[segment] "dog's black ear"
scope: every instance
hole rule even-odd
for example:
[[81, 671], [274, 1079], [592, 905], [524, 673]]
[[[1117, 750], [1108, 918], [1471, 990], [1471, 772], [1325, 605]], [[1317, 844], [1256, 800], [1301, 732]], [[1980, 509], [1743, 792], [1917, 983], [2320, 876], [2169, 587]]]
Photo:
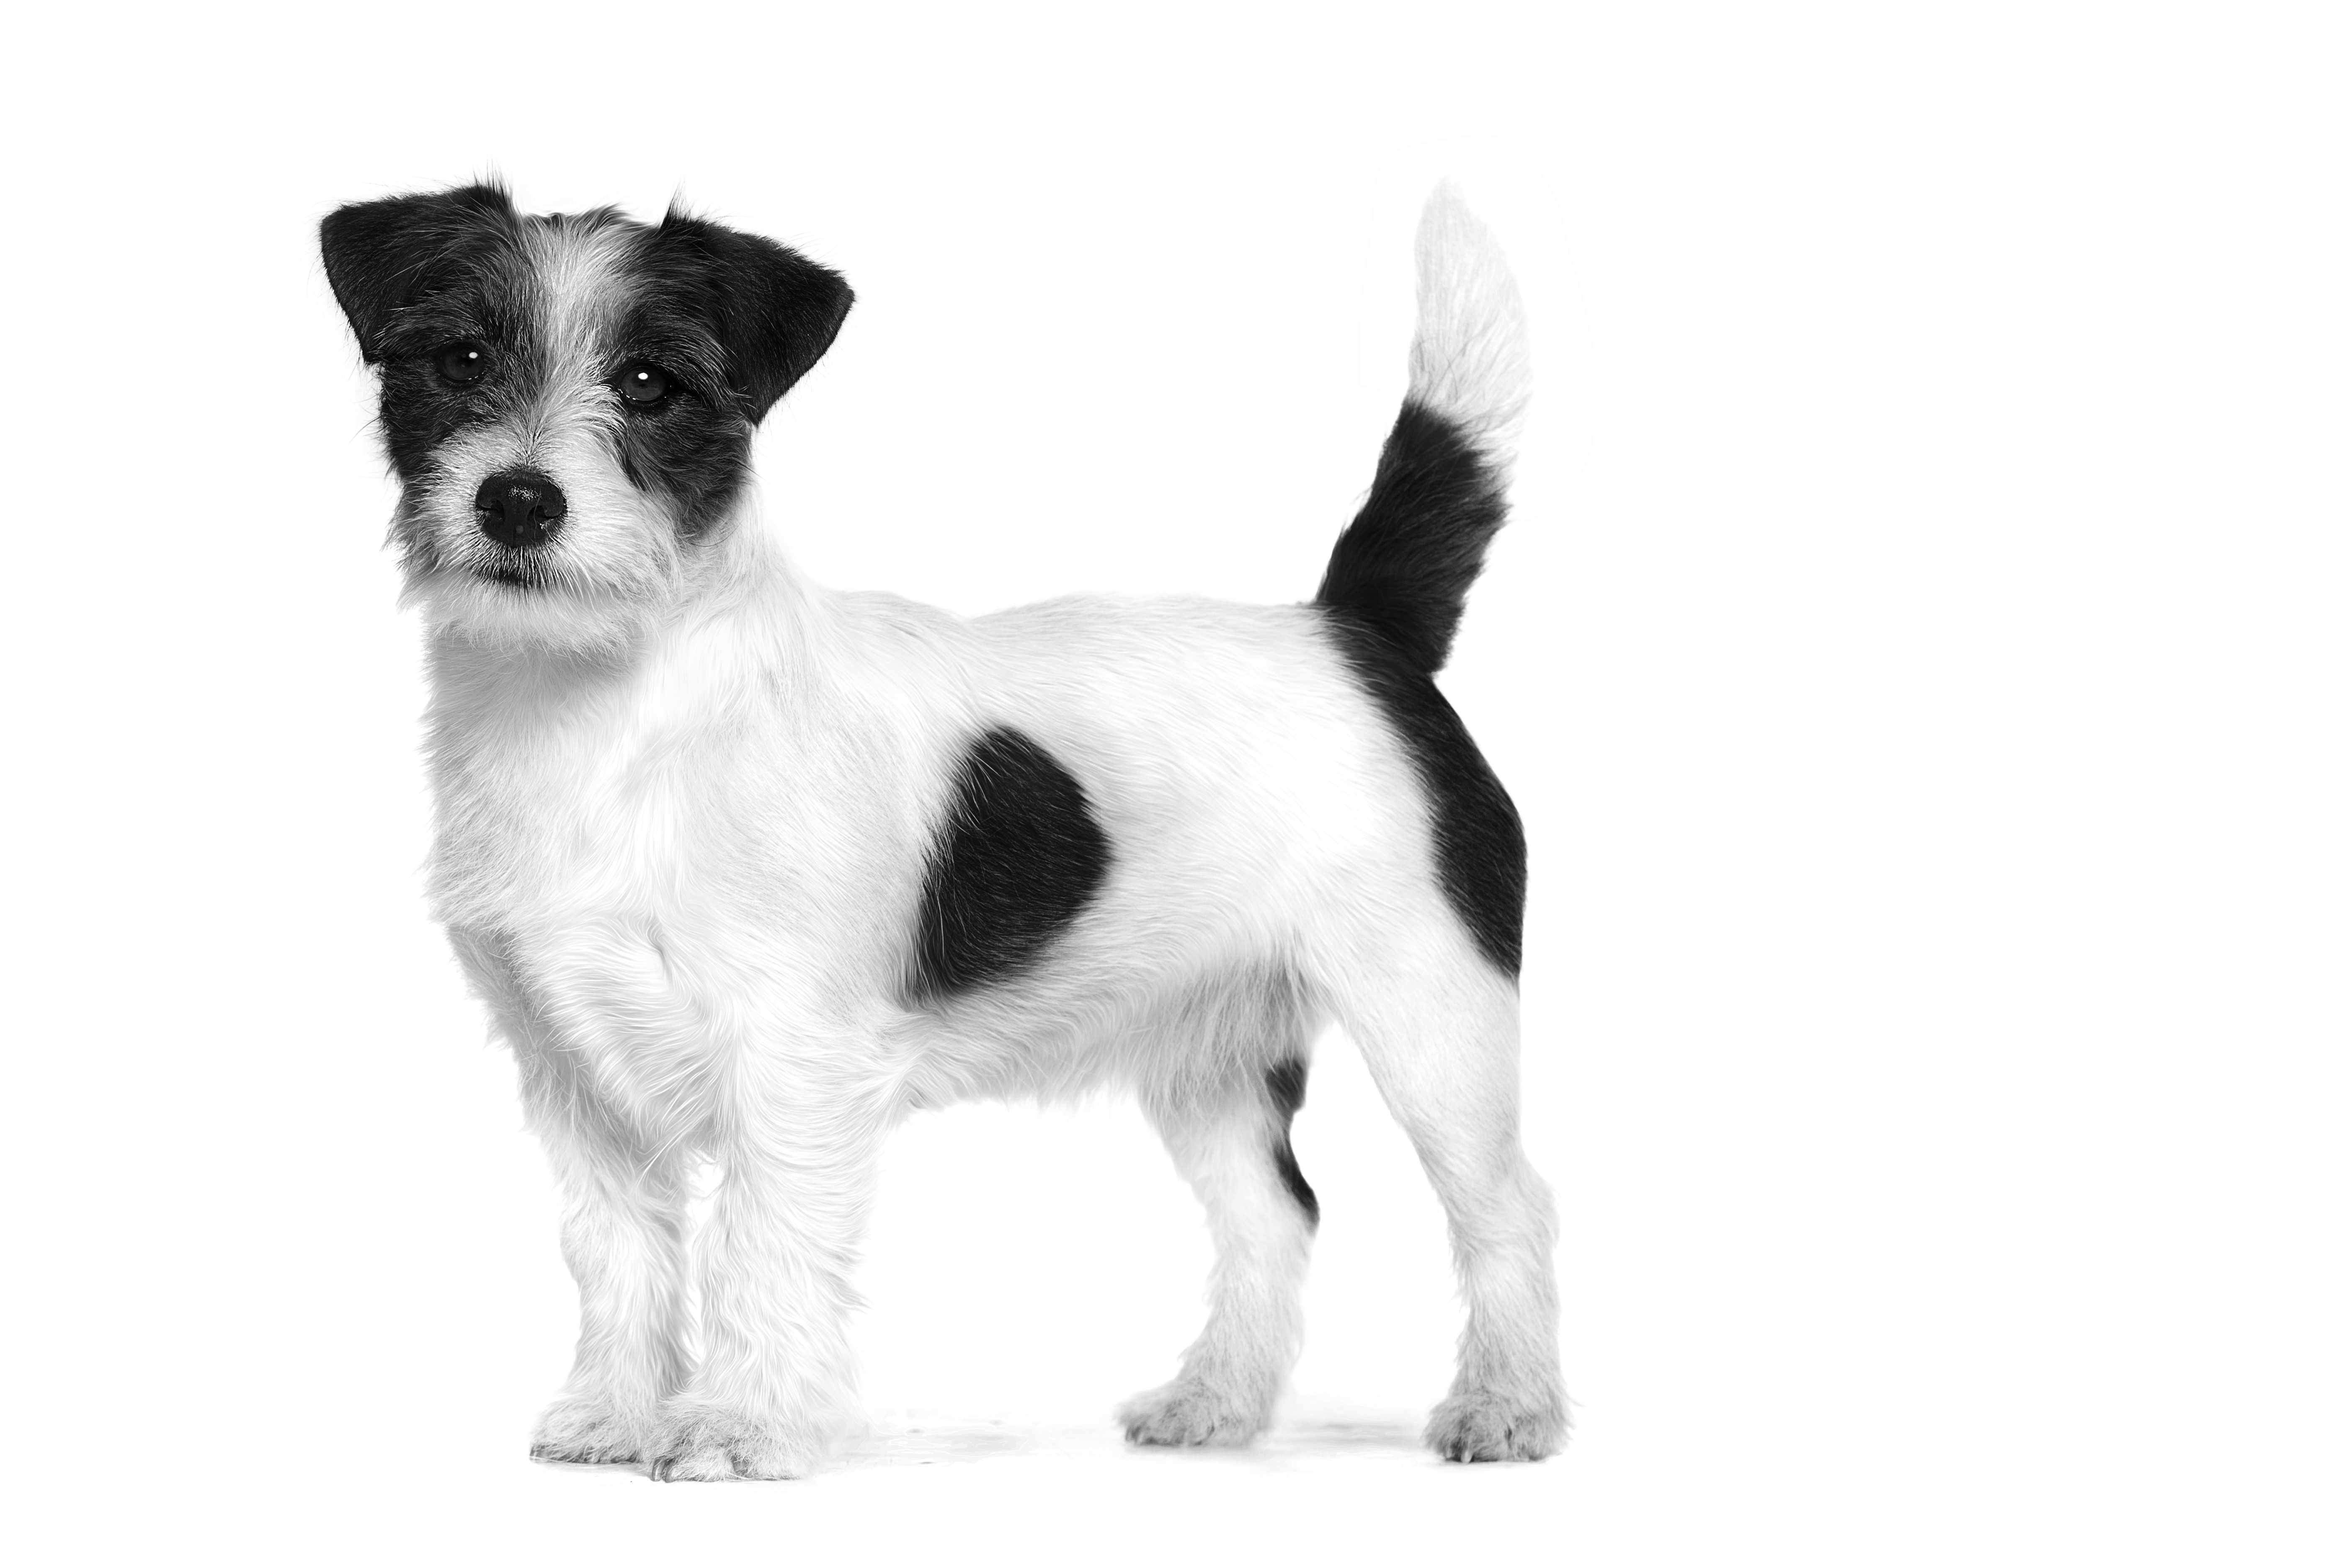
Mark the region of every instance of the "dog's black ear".
[[841, 275], [773, 241], [671, 210], [649, 241], [649, 261], [667, 295], [699, 313], [725, 352], [730, 375], [754, 424], [821, 358], [834, 341], [855, 299]]
[[436, 194], [392, 197], [341, 206], [320, 224], [321, 252], [331, 286], [369, 364], [379, 362], [383, 331], [398, 309], [429, 293], [444, 275], [488, 246], [512, 237], [519, 221], [507, 191], [495, 184], [477, 184]]

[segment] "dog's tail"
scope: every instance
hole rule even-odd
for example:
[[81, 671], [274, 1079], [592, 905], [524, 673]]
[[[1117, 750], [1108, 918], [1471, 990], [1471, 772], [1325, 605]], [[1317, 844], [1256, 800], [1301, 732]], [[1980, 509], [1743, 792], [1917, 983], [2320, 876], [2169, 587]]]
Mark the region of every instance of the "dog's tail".
[[1449, 184], [1441, 184], [1424, 207], [1418, 236], [1418, 319], [1405, 399], [1382, 451], [1367, 500], [1336, 543], [1316, 602], [1344, 612], [1392, 645], [1421, 674], [1434, 674], [1446, 661], [1470, 585], [1483, 567], [1486, 545], [1504, 521], [1511, 442], [1528, 395], [1528, 365], [1519, 295], [1495, 242]]

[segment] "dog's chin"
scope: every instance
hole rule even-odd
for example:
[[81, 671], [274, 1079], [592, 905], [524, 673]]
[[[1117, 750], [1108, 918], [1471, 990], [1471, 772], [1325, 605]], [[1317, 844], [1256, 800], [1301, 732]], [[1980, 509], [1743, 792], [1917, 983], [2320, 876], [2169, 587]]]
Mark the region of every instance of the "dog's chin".
[[402, 598], [403, 605], [419, 607], [434, 633], [492, 649], [591, 654], [626, 647], [639, 637], [654, 616], [654, 607], [619, 591], [577, 581], [526, 559], [436, 565], [411, 574]]

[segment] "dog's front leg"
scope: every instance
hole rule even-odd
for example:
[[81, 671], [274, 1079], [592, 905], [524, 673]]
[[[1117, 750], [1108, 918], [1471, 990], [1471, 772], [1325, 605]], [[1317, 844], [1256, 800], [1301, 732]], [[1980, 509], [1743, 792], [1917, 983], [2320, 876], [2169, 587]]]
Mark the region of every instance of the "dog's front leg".
[[684, 1381], [684, 1282], [685, 1162], [677, 1132], [646, 1126], [601, 1084], [588, 1055], [551, 1023], [552, 1009], [537, 1002], [509, 939], [496, 930], [453, 925], [452, 945], [517, 1058], [527, 1119], [555, 1174], [562, 1205], [562, 1249], [581, 1292], [581, 1331], [572, 1374], [533, 1433], [534, 1458], [580, 1463], [633, 1463], [646, 1455], [663, 1403]]
[[573, 1370], [563, 1392], [541, 1417], [531, 1444], [533, 1458], [580, 1463], [634, 1462], [649, 1454], [663, 1402], [685, 1382], [683, 1317], [685, 1184], [682, 1161], [673, 1152], [656, 1152], [586, 1097], [562, 1092], [527, 1073], [527, 1101], [533, 1125], [555, 1173], [563, 1205], [562, 1249], [580, 1290], [582, 1322]]
[[650, 1471], [656, 1480], [791, 1479], [805, 1475], [856, 1418], [855, 1373], [846, 1329], [856, 1300], [849, 1277], [871, 1199], [879, 1150], [890, 1116], [877, 1096], [792, 1074], [788, 1081], [765, 1083], [727, 1119], [714, 1141], [720, 1182], [696, 1247], [701, 1291], [701, 1359], [686, 1392], [668, 1405]]

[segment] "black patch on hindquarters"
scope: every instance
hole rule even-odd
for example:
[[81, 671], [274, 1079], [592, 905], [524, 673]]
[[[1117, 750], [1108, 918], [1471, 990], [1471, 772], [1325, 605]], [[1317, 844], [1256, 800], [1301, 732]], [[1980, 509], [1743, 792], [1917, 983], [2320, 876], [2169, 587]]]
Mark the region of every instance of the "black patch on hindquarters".
[[1324, 605], [1326, 626], [1347, 665], [1380, 709], [1411, 759], [1429, 800], [1433, 842], [1440, 884], [1483, 954], [1507, 975], [1517, 979], [1520, 966], [1526, 887], [1526, 847], [1521, 820], [1509, 796], [1476, 747], [1462, 721], [1431, 679], [1399, 647], [1342, 608]]
[[1076, 918], [1105, 880], [1110, 862], [1109, 846], [1078, 781], [1038, 743], [1019, 731], [1001, 726], [979, 735], [964, 754], [953, 781], [950, 803], [930, 853], [921, 895], [908, 990], [916, 1003], [929, 1004], [1019, 974]]
[[1432, 678], [1448, 657], [1468, 589], [1481, 570], [1485, 550], [1507, 512], [1500, 477], [1464, 430], [1440, 414], [1408, 400], [1384, 445], [1373, 484], [1358, 515], [1337, 542], [1316, 602], [1343, 658], [1388, 721], [1410, 756], [1429, 799], [1437, 872], [1446, 897], [1487, 959], [1514, 979], [1519, 972], [1526, 879], [1525, 836], [1514, 805]]
[[1292, 1058], [1267, 1069], [1265, 1080], [1268, 1094], [1281, 1125], [1272, 1151], [1277, 1173], [1290, 1195], [1303, 1211], [1311, 1228], [1319, 1226], [1319, 1203], [1297, 1163], [1289, 1136], [1289, 1126], [1304, 1101], [1307, 1068], [1303, 1059]]

